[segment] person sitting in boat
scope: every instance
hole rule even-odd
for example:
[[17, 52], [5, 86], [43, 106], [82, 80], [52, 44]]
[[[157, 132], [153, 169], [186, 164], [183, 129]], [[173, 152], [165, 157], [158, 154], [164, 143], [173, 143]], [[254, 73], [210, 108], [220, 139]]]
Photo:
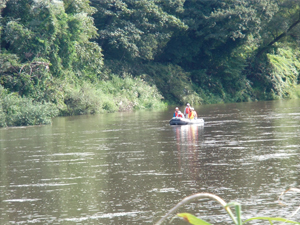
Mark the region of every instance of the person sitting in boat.
[[176, 106], [175, 111], [173, 115], [173, 117], [178, 117], [179, 108], [177, 107]]
[[197, 119], [197, 114], [194, 108], [191, 108], [190, 112], [188, 116], [189, 119]]
[[190, 109], [190, 105], [188, 102], [187, 105], [184, 111], [184, 116], [185, 118], [189, 118], [189, 114], [191, 110]]
[[184, 116], [182, 112], [180, 111], [178, 111], [178, 117], [183, 118]]
[[190, 113], [189, 111], [188, 118], [190, 119], [194, 119], [194, 117], [193, 108], [190, 108]]
[[197, 114], [194, 108], [192, 108], [193, 115], [194, 119], [197, 119]]
[[180, 112], [178, 106], [177, 108], [176, 106], [175, 111], [173, 115], [173, 117], [183, 117], [183, 114]]

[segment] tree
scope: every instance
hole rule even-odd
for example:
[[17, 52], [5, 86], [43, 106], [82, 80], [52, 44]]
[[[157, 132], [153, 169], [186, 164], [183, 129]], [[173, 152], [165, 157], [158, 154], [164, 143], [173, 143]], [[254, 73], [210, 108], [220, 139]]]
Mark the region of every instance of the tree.
[[[2, 24], [3, 23], [2, 20], [2, 11], [6, 6], [6, 1], [8, 0], [1, 0], [0, 3], [0, 39], [1, 37], [2, 32], [1, 34], [1, 32], [3, 27]], [[1, 49], [0, 47], [0, 51], [1, 53]]]
[[247, 82], [246, 76], [243, 72], [247, 64], [247, 60], [258, 47], [257, 45], [261, 39], [260, 35], [267, 22], [271, 21], [278, 8], [277, 3], [271, 0], [213, 0], [209, 1], [205, 0], [186, 0], [183, 9], [182, 13], [179, 13], [179, 18], [189, 27], [186, 32], [174, 33], [170, 40], [164, 49], [162, 54], [157, 57], [155, 61], [175, 63], [181, 66], [186, 70], [192, 72], [192, 81], [202, 88], [208, 93], [214, 93], [222, 99], [238, 100], [245, 99], [242, 95], [248, 91], [251, 83]]
[[277, 2], [277, 7], [275, 12], [271, 19], [264, 21], [264, 26], [260, 33], [261, 38], [260, 41], [260, 46], [258, 49], [256, 56], [258, 59], [264, 53], [271, 48], [277, 43], [281, 41], [285, 40], [285, 38], [289, 38], [288, 42], [294, 42], [299, 43], [300, 39], [300, 25], [299, 27], [300, 19], [300, 0], [282, 0]]
[[276, 4], [269, 0], [259, 1], [261, 0], [243, 0], [239, 1], [235, 0], [214, 0], [210, 1], [204, 0], [186, 0], [184, 6], [184, 11], [179, 18], [190, 28], [184, 33], [178, 33], [172, 37], [159, 60], [178, 63], [184, 66], [195, 69], [206, 67], [212, 59], [215, 61], [230, 55], [233, 49], [242, 45], [247, 42], [249, 36], [257, 36], [262, 28], [262, 21], [270, 21], [276, 9]]
[[6, 25], [4, 32], [5, 43], [8, 47], [7, 50], [19, 56], [21, 62], [32, 61], [37, 58], [42, 58], [49, 61], [50, 72], [56, 77], [60, 77], [66, 74], [74, 73], [77, 77], [97, 75], [102, 67], [102, 57], [101, 48], [95, 43], [89, 40], [97, 36], [97, 31], [93, 24], [93, 19], [91, 15], [95, 10], [89, 6], [89, 2], [84, 0], [74, 1], [56, 1], [44, 0], [40, 1], [22, 0], [9, 0], [3, 15], [10, 20]]
[[179, 29], [185, 29], [186, 27], [183, 22], [173, 15], [163, 10], [167, 8], [169, 12], [179, 10], [179, 9], [184, 1], [170, 1], [158, 0], [154, 1], [142, 0], [135, 1], [129, 0], [92, 0], [92, 4], [98, 11], [94, 16], [96, 25], [99, 30], [99, 37], [98, 42], [103, 48], [107, 58], [123, 59], [124, 57], [129, 58], [132, 60], [140, 59], [147, 60], [152, 60], [155, 56], [166, 44], [172, 35], [173, 31]]

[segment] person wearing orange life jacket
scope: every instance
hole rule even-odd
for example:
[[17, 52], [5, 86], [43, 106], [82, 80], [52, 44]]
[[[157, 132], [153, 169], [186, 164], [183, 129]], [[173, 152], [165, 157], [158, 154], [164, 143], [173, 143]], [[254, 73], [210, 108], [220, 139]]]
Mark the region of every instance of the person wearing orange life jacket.
[[176, 106], [175, 111], [173, 115], [173, 117], [178, 117], [179, 108], [177, 107]]
[[191, 110], [190, 109], [190, 105], [188, 102], [187, 105], [184, 111], [184, 114], [185, 118], [189, 118], [189, 114]]
[[178, 106], [177, 108], [176, 106], [175, 111], [173, 115], [173, 117], [183, 117], [183, 114], [180, 112]]

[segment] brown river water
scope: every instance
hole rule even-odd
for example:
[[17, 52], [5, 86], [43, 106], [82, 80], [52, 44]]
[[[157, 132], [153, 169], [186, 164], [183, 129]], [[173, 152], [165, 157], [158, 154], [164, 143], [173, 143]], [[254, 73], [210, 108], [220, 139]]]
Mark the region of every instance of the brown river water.
[[[194, 193], [205, 192], [216, 194], [228, 202], [232, 201], [242, 203], [242, 220], [257, 216], [290, 217], [300, 204], [300, 193], [288, 192], [280, 202], [279, 195], [291, 187], [300, 188], [300, 100], [278, 101], [196, 106], [198, 116], [204, 118], [205, 126], [170, 126], [168, 122], [173, 114], [173, 107], [161, 112], [139, 112], [54, 118], [53, 125], [0, 129], [0, 224], [107, 224], [120, 225], [153, 224], [182, 199]], [[190, 212], [213, 224], [233, 224], [231, 220], [222, 207], [212, 200], [205, 199], [192, 202], [182, 208], [177, 212]], [[179, 225], [188, 223], [175, 217], [171, 224]], [[290, 219], [300, 221], [300, 211]], [[255, 221], [248, 224], [268, 224]]]

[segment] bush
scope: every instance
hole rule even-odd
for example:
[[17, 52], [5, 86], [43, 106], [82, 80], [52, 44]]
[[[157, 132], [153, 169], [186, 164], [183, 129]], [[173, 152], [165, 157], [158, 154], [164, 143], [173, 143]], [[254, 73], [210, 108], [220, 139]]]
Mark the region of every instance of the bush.
[[102, 94], [101, 90], [97, 90], [93, 85], [87, 82], [86, 82], [81, 85], [69, 84], [64, 85], [63, 91], [64, 95], [64, 102], [65, 106], [66, 107], [62, 108], [60, 114], [63, 115], [73, 115], [90, 114], [99, 113], [102, 107], [103, 107]]
[[167, 107], [162, 101], [162, 97], [159, 93], [156, 87], [153, 87], [140, 78], [133, 78], [131, 75], [121, 78], [115, 75], [110, 75], [109, 79], [100, 81], [96, 83], [84, 82], [79, 85], [71, 84], [65, 84], [63, 88], [64, 96], [64, 102], [65, 106], [61, 108], [60, 115], [70, 115], [91, 114], [108, 112], [109, 113], [119, 111], [130, 111], [140, 109], [159, 109]]
[[126, 74], [124, 78], [121, 78], [115, 75], [111, 75], [112, 79], [108, 81], [101, 83], [101, 86], [105, 88], [105, 94], [110, 95], [115, 103], [118, 107], [118, 111], [127, 111], [139, 109], [160, 109], [165, 108], [166, 105], [161, 101], [163, 98], [156, 87], [157, 86], [151, 86], [145, 81], [141, 78], [133, 78], [130, 74]]
[[6, 125], [5, 119], [6, 119], [5, 113], [3, 112], [2, 105], [0, 105], [0, 127], [5, 127]]
[[7, 94], [6, 90], [1, 86], [0, 87], [0, 127], [9, 126], [24, 126], [31, 125], [50, 124], [52, 118], [58, 115], [58, 109], [54, 104], [45, 102], [46, 103], [35, 102], [29, 98], [21, 97], [15, 93]]
[[298, 49], [285, 46], [277, 49], [276, 53], [272, 54], [267, 54], [272, 72], [269, 74], [271, 82], [273, 83], [273, 89], [277, 95], [281, 98], [289, 98], [293, 97], [294, 91], [296, 87], [300, 70], [300, 64], [298, 60], [300, 53]]
[[170, 104], [185, 104], [187, 101], [194, 105], [198, 105], [203, 103], [203, 100], [199, 94], [197, 93], [195, 85], [192, 83], [192, 79], [191, 73], [187, 72], [180, 66], [171, 64], [154, 62], [133, 64], [133, 63], [115, 60], [105, 60], [106, 69], [111, 71], [116, 74], [120, 77], [125, 78], [130, 74], [135, 78], [139, 77], [144, 82], [143, 87], [146, 84], [157, 90], [156, 92], [161, 94], [164, 100]]
[[194, 105], [199, 105], [204, 101], [196, 91], [191, 81], [191, 77], [190, 73], [186, 72], [179, 66], [170, 64], [166, 65], [161, 64], [157, 63], [150, 63], [146, 65], [144, 70], [146, 75], [142, 76], [149, 82], [151, 82], [156, 85], [158, 89], [167, 100], [171, 103], [175, 103], [184, 104], [188, 102]]
[[298, 46], [292, 46], [277, 44], [274, 48], [272, 52], [265, 55], [265, 57], [261, 57], [259, 61], [251, 63], [244, 72], [247, 73], [247, 77], [250, 82], [255, 98], [259, 100], [271, 100], [285, 98], [298, 98], [299, 94], [298, 88], [300, 68], [300, 64], [298, 59], [300, 54]]

